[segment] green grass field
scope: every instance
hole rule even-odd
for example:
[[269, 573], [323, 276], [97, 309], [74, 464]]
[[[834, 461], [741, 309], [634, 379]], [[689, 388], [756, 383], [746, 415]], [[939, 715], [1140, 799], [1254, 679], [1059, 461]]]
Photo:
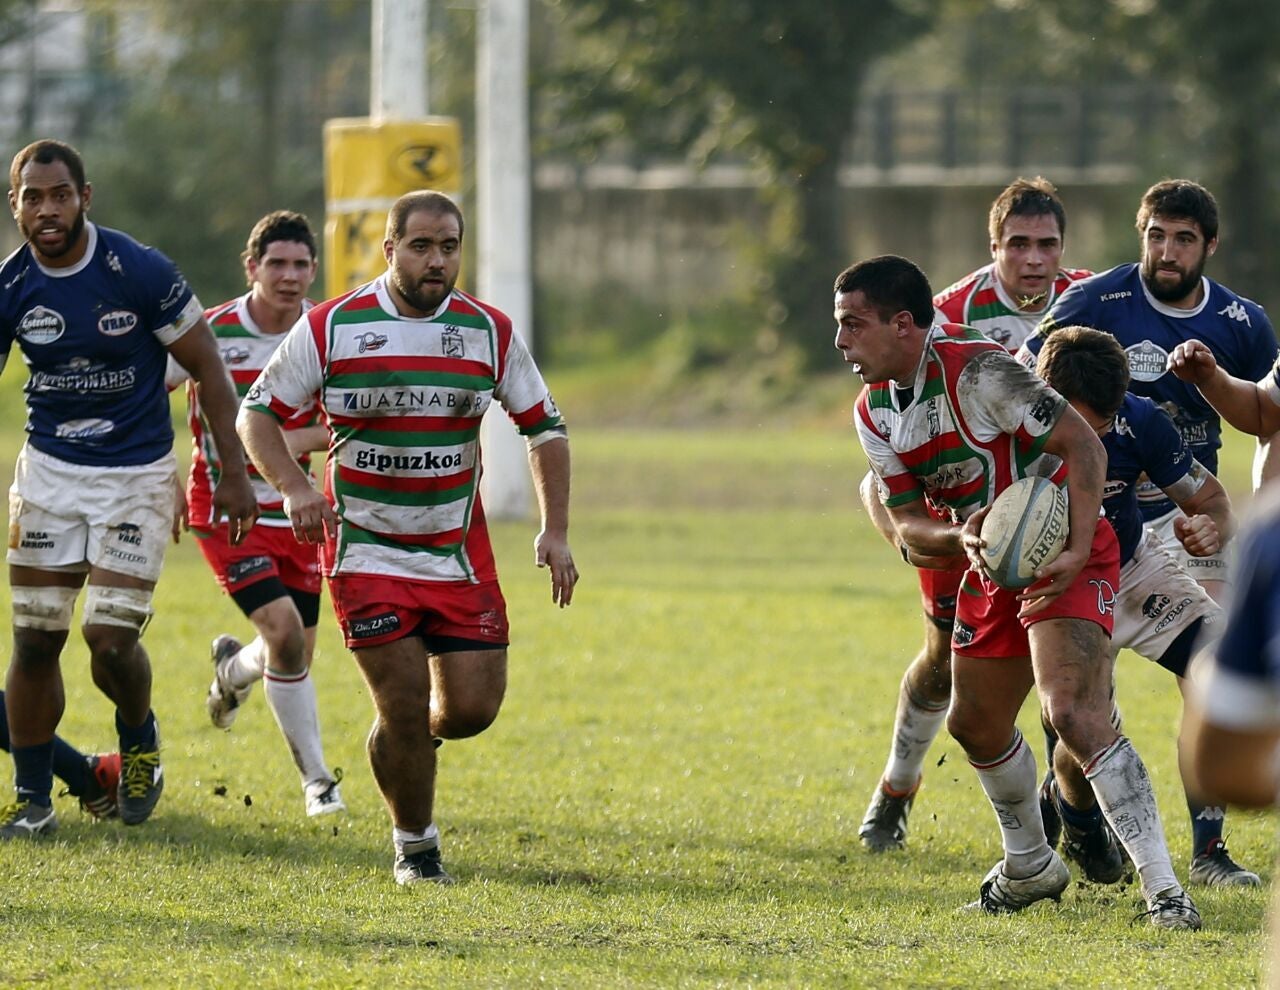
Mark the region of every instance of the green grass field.
[[[231, 732], [213, 730], [203, 710], [211, 636], [248, 627], [218, 590], [189, 539], [171, 553], [145, 642], [155, 663], [155, 705], [164, 733], [167, 789], [152, 821], [136, 828], [90, 822], [68, 797], [57, 801], [63, 827], [53, 840], [2, 845], [0, 972], [8, 983], [65, 986], [495, 986], [1240, 987], [1254, 984], [1264, 943], [1266, 892], [1197, 893], [1206, 931], [1170, 934], [1131, 920], [1142, 906], [1136, 889], [1072, 887], [1061, 903], [998, 919], [957, 913], [1000, 853], [993, 815], [959, 749], [945, 734], [935, 743], [906, 853], [873, 859], [860, 851], [855, 830], [884, 761], [900, 673], [916, 649], [921, 627], [912, 572], [878, 541], [854, 506], [863, 457], [841, 414], [802, 432], [574, 430], [574, 550], [584, 576], [571, 609], [552, 608], [545, 574], [532, 566], [533, 523], [501, 523], [494, 534], [513, 624], [510, 689], [501, 718], [483, 737], [443, 747], [437, 814], [454, 888], [401, 890], [392, 883], [389, 824], [363, 755], [371, 705], [325, 605], [315, 670], [329, 760], [343, 769], [348, 816], [319, 825], [305, 820], [296, 775], [258, 687]], [[1127, 654], [1119, 672], [1127, 728], [1151, 767], [1179, 873], [1185, 877], [1189, 830], [1175, 766], [1178, 695], [1167, 674]], [[63, 662], [69, 688], [65, 735], [84, 748], [112, 748], [109, 704], [91, 687], [83, 646], [73, 642]], [[1268, 816], [1232, 813], [1227, 834], [1236, 857], [1271, 878], [1277, 839]], [[1245, 459], [1237, 443], [1226, 474], [1239, 492]]]

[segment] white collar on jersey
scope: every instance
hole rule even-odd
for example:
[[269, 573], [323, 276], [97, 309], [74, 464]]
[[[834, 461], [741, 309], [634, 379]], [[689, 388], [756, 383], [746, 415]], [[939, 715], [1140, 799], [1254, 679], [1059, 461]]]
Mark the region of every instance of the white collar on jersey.
[[1170, 306], [1156, 299], [1150, 292], [1145, 280], [1139, 272], [1139, 284], [1148, 303], [1158, 312], [1169, 317], [1179, 319], [1186, 319], [1196, 316], [1208, 305], [1210, 294], [1210, 283], [1206, 276], [1201, 276], [1202, 299], [1198, 305], [1190, 309], [1184, 309]]
[[85, 228], [88, 234], [88, 239], [85, 252], [80, 261], [70, 267], [62, 268], [50, 268], [40, 264], [33, 249], [31, 254], [34, 264], [45, 274], [54, 278], [63, 278], [77, 274], [85, 268], [93, 258], [96, 251], [98, 237], [96, 225], [86, 219]]

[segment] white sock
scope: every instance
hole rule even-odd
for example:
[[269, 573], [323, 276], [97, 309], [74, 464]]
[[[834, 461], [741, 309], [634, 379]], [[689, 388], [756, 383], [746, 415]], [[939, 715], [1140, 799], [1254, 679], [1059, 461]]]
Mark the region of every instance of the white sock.
[[1045, 867], [1052, 854], [1046, 842], [1038, 797], [1038, 782], [1035, 758], [1019, 730], [1015, 729], [1012, 744], [1006, 752], [990, 763], [980, 764], [970, 761], [995, 812], [1001, 829], [1006, 873], [1013, 878], [1031, 877]]
[[897, 793], [909, 793], [914, 790], [921, 776], [925, 757], [933, 741], [945, 722], [949, 705], [934, 709], [921, 706], [904, 686], [901, 691], [894, 726], [893, 742], [883, 779], [889, 789]]
[[1121, 736], [1086, 761], [1084, 770], [1106, 818], [1139, 873], [1144, 894], [1149, 898], [1173, 888], [1181, 889], [1174, 873], [1150, 779], [1141, 758], [1126, 737]]
[[434, 822], [420, 832], [406, 831], [394, 826], [392, 831], [393, 843], [397, 853], [403, 853], [406, 844], [427, 842], [432, 845], [439, 846], [439, 832]]
[[266, 652], [265, 645], [259, 636], [247, 644], [227, 662], [225, 677], [234, 689], [242, 689], [251, 685], [264, 677], [266, 662]]
[[297, 675], [279, 674], [273, 671], [266, 674], [264, 688], [267, 702], [290, 749], [304, 784], [320, 779], [332, 779], [324, 757], [320, 736], [315, 686], [307, 671]]

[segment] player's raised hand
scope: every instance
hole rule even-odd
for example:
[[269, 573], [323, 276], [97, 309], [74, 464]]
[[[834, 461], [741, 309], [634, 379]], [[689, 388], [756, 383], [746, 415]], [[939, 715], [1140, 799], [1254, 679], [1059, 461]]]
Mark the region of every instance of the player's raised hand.
[[324, 541], [326, 533], [335, 534], [338, 526], [338, 517], [323, 494], [315, 490], [309, 483], [283, 495], [283, 508], [290, 521], [295, 539], [301, 543], [319, 544]]
[[1221, 538], [1216, 522], [1207, 514], [1198, 514], [1189, 517], [1181, 516], [1174, 519], [1174, 534], [1189, 554], [1198, 557], [1206, 557], [1215, 553], [1221, 548]]
[[547, 566], [550, 570], [553, 602], [563, 609], [571, 603], [575, 586], [580, 576], [573, 559], [567, 539], [564, 535], [553, 534], [543, 529], [535, 540], [536, 563], [539, 568]]
[[1195, 338], [1178, 344], [1170, 354], [1167, 361], [1167, 368], [1179, 379], [1198, 386], [1208, 382], [1214, 375], [1218, 368], [1216, 357], [1207, 345]]

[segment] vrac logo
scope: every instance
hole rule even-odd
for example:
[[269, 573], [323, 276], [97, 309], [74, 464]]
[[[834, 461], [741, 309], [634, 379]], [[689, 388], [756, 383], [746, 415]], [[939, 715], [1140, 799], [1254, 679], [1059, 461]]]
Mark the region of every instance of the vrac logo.
[[133, 312], [121, 310], [117, 310], [106, 313], [98, 319], [98, 329], [100, 333], [112, 337], [125, 335], [135, 328], [138, 322], [138, 316]]
[[1218, 312], [1218, 315], [1222, 315], [1234, 320], [1243, 322], [1247, 325], [1251, 327], [1251, 323], [1247, 311], [1238, 300], [1233, 300], [1228, 306]]

